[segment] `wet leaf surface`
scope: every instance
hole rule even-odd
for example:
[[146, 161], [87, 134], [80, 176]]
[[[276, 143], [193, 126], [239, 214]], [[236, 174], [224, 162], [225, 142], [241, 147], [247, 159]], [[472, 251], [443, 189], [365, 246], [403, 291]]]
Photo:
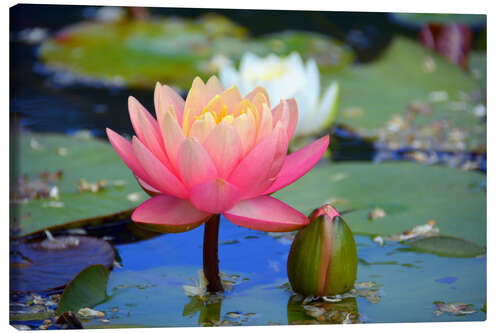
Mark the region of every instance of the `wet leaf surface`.
[[324, 77], [325, 83], [334, 80], [340, 82], [340, 105], [336, 123], [346, 125], [362, 136], [378, 139], [379, 145], [393, 150], [403, 147], [443, 151], [485, 151], [486, 135], [486, 122], [475, 114], [474, 109], [481, 101], [479, 94], [480, 86], [473, 76], [417, 43], [403, 38], [396, 38], [382, 56], [373, 63], [362, 65], [353, 65], [330, 77]]
[[19, 292], [40, 291], [64, 287], [69, 282], [82, 270], [90, 265], [101, 264], [110, 269], [112, 268], [115, 254], [113, 249], [108, 242], [95, 238], [83, 236], [64, 236], [60, 237], [56, 237], [54, 241], [47, 239], [40, 242], [26, 243], [16, 243], [11, 245], [10, 268], [10, 290]]
[[429, 252], [444, 256], [461, 257], [473, 257], [484, 254], [486, 251], [485, 247], [480, 246], [475, 243], [458, 238], [446, 236], [436, 236], [427, 238], [415, 240], [408, 244], [415, 250], [425, 252]]
[[[424, 166], [408, 162], [397, 162], [376, 164], [352, 162], [318, 166], [295, 183], [273, 195], [306, 214], [326, 201], [331, 202], [340, 212], [347, 211], [344, 218], [354, 233], [376, 236], [388, 236], [404, 232], [433, 220], [440, 234], [461, 238], [484, 246], [486, 242], [486, 192], [475, 186], [486, 182], [486, 176], [483, 174], [438, 166]], [[387, 214], [384, 218], [370, 220], [369, 215], [377, 206]], [[340, 181], [330, 181], [330, 175], [343, 172], [349, 176]]]
[[68, 311], [76, 312], [79, 317], [87, 318], [98, 317], [104, 317], [104, 313], [87, 308], [92, 307], [102, 302], [107, 298], [106, 291], [109, 272], [105, 266], [101, 265], [93, 265], [86, 268], [79, 273], [75, 277], [66, 287], [63, 293], [57, 310], [57, 314], [60, 315]]
[[[57, 186], [57, 197], [32, 197], [20, 203], [11, 203], [11, 228], [16, 236], [22, 236], [74, 222], [73, 228], [95, 223], [102, 223], [103, 219], [110, 218], [114, 215], [127, 215], [137, 206], [139, 202], [129, 200], [128, 196], [132, 193], [138, 192], [139, 200], [144, 200], [148, 197], [140, 188], [135, 179], [108, 142], [102, 140], [55, 134], [33, 134], [23, 133], [12, 138], [18, 142], [13, 147], [17, 152], [11, 163], [15, 171], [11, 176], [11, 183], [15, 184], [22, 174], [31, 179], [38, 179], [46, 184], [55, 184], [47, 187]], [[62, 156], [57, 153], [57, 149], [62, 146], [66, 147], [68, 155]], [[57, 179], [47, 179], [48, 175], [58, 175]], [[36, 149], [33, 148], [32, 142], [36, 142]]]

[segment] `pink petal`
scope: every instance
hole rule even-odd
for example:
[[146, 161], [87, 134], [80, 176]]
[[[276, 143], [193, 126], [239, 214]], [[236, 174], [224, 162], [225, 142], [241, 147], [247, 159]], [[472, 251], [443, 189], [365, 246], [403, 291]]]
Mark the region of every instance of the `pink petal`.
[[229, 182], [237, 186], [242, 192], [242, 196], [244, 199], [254, 197], [261, 194], [267, 189], [270, 184], [267, 179], [269, 170], [273, 162], [276, 149], [276, 138], [272, 135], [267, 138], [258, 144], [242, 159], [228, 178]]
[[298, 108], [295, 99], [288, 99], [283, 101], [271, 111], [273, 115], [273, 127], [280, 120], [286, 123], [288, 128], [287, 130], [289, 141], [292, 137], [294, 132], [297, 125], [298, 117]]
[[133, 140], [133, 146], [135, 154], [142, 166], [150, 177], [143, 179], [148, 183], [162, 192], [168, 194], [181, 198], [188, 198], [188, 192], [183, 183], [160, 162], [147, 148], [141, 141], [134, 137]]
[[190, 190], [190, 201], [195, 207], [201, 210], [216, 214], [219, 214], [234, 207], [238, 202], [241, 196], [239, 189], [235, 186], [220, 178], [216, 178], [194, 186]]
[[158, 82], [157, 82], [154, 93], [154, 101], [155, 105], [156, 117], [158, 120], [162, 118], [163, 115], [171, 106], [175, 112], [178, 123], [181, 124], [185, 105], [185, 102], [183, 98], [177, 94], [178, 93], [167, 85], [162, 85]]
[[173, 168], [177, 173], [178, 167], [178, 154], [179, 148], [182, 143], [185, 139], [185, 136], [174, 115], [171, 111], [166, 111], [159, 120], [159, 122], [166, 152]]
[[269, 96], [267, 92], [263, 87], [259, 86], [260, 87], [257, 87], [245, 96], [244, 99], [248, 99], [248, 100], [252, 101], [255, 96], [260, 93], [265, 97], [266, 102], [269, 107], [270, 105], [270, 100]]
[[138, 177], [136, 177], [136, 179], [141, 188], [151, 196], [155, 196], [161, 194], [161, 191], [160, 191], [156, 189], [146, 182], [140, 178]]
[[204, 143], [204, 147], [210, 156], [216, 167], [220, 178], [226, 179], [239, 161], [242, 154], [242, 147], [239, 135], [233, 127], [225, 123], [221, 123], [216, 126], [214, 130], [209, 134]]
[[136, 208], [132, 215], [132, 220], [137, 223], [143, 223], [161, 226], [165, 226], [164, 230], [171, 232], [183, 232], [194, 228], [201, 224], [212, 214], [198, 210], [187, 200], [180, 199], [166, 195], [161, 195], [151, 198]]
[[213, 98], [215, 95], [220, 94], [223, 92], [223, 88], [220, 82], [216, 76], [211, 76], [207, 82], [206, 85], [206, 90], [208, 98], [209, 99]]
[[276, 147], [275, 152], [272, 163], [268, 171], [268, 185], [266, 185], [266, 188], [274, 182], [277, 175], [282, 168], [287, 156], [289, 139], [287, 133], [287, 129], [283, 123], [279, 121], [274, 129], [272, 134], [275, 138], [276, 142]]
[[144, 169], [135, 155], [135, 153], [131, 143], [121, 136], [112, 130], [107, 127], [106, 132], [111, 144], [117, 153], [121, 158], [134, 175], [143, 179], [150, 178], [146, 171]]
[[193, 117], [200, 115], [205, 107], [208, 103], [210, 99], [207, 93], [205, 84], [203, 82], [198, 76], [193, 81], [192, 86], [188, 93], [185, 104], [184, 117], [188, 118], [183, 120], [183, 128], [186, 132], [191, 125], [195, 118]]
[[[258, 143], [259, 142], [270, 135], [273, 129], [273, 119], [272, 114], [269, 108], [266, 104], [261, 104], [262, 108], [260, 109], [262, 110], [260, 114], [261, 115], [259, 127], [257, 134], [256, 142]], [[258, 95], [261, 96], [263, 95]]]
[[294, 182], [305, 174], [316, 165], [316, 163], [320, 160], [327, 148], [329, 143], [329, 135], [326, 135], [298, 151], [287, 156], [282, 168], [278, 174], [275, 181], [263, 194], [267, 194], [275, 192]]
[[157, 122], [151, 115], [134, 97], [130, 96], [129, 99], [129, 111], [132, 124], [137, 135], [141, 142], [146, 145], [151, 152], [166, 166], [171, 170], [173, 169], [165, 153], [163, 146], [163, 142], [160, 130]]
[[224, 215], [228, 220], [237, 225], [256, 230], [271, 232], [281, 232], [297, 230], [306, 226], [309, 222], [306, 216], [301, 213], [297, 210], [289, 206], [277, 199], [269, 196], [260, 196], [255, 198], [246, 200], [240, 202], [233, 208], [225, 212]]
[[237, 106], [241, 101], [242, 99], [239, 91], [237, 87], [233, 86], [222, 92], [220, 96], [221, 96], [223, 104], [227, 106], [228, 114], [237, 107]]
[[183, 182], [190, 188], [200, 183], [217, 178], [217, 170], [209, 155], [203, 146], [194, 138], [187, 138], [180, 147], [178, 156], [179, 170]]

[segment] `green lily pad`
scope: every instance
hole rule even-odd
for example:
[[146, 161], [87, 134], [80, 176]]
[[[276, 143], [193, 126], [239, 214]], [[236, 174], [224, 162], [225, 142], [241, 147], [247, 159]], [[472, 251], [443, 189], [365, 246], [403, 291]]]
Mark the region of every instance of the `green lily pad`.
[[63, 293], [56, 313], [59, 315], [67, 311], [71, 311], [75, 312], [84, 307], [93, 307], [107, 299], [106, 291], [109, 272], [103, 265], [93, 265], [86, 268], [82, 271], [68, 284]]
[[[348, 67], [337, 74], [323, 77], [326, 83], [333, 80], [340, 82], [341, 86], [339, 111], [336, 122], [347, 126], [360, 135], [381, 140], [389, 140], [388, 146], [421, 148], [444, 151], [485, 150], [486, 138], [486, 122], [475, 114], [474, 108], [477, 104], [473, 95], [479, 91], [480, 83], [471, 75], [432, 51], [413, 41], [403, 38], [396, 38], [382, 56], [374, 63]], [[412, 139], [415, 135], [420, 140], [419, 144]]]
[[320, 68], [335, 71], [350, 63], [353, 58], [352, 52], [330, 37], [317, 34], [301, 32], [287, 32], [254, 39], [246, 39], [246, 29], [221, 16], [206, 16], [195, 20], [175, 17], [146, 20], [126, 20], [114, 22], [83, 22], [66, 28], [59, 32], [52, 38], [47, 40], [41, 45], [40, 56], [43, 62], [52, 70], [62, 70], [76, 78], [99, 80], [109, 84], [151, 89], [157, 81], [188, 89], [194, 77], [199, 75], [206, 80], [210, 75], [217, 74], [222, 64], [231, 61], [238, 63], [242, 55], [248, 51], [263, 55], [273, 52], [282, 56], [296, 50], [304, 56], [317, 58]]
[[297, 52], [301, 55], [303, 59], [313, 58], [317, 63], [319, 68], [322, 73], [336, 73], [351, 64], [354, 59], [354, 53], [348, 48], [340, 42], [330, 37], [317, 33], [301, 31], [286, 31], [278, 33], [272, 34], [261, 37], [254, 40], [244, 46], [244, 51], [253, 52], [261, 56], [264, 56], [270, 53], [274, 53], [282, 56], [287, 55], [293, 52]]
[[[16, 152], [11, 159], [11, 188], [19, 190], [17, 195], [11, 196], [11, 230], [21, 237], [47, 229], [53, 230], [58, 228], [77, 227], [93, 223], [100, 223], [105, 219], [127, 216], [139, 204], [148, 198], [139, 186], [130, 171], [125, 166], [110, 144], [102, 140], [81, 138], [62, 135], [22, 133], [11, 139], [11, 151]], [[20, 190], [19, 179], [23, 175], [27, 175], [27, 181], [23, 180], [23, 191]], [[57, 185], [57, 191], [51, 190]], [[46, 188], [50, 189], [47, 194]]]
[[[381, 164], [365, 163], [342, 163], [318, 166], [293, 184], [278, 192], [274, 196], [306, 214], [325, 203], [331, 203], [340, 211], [344, 211], [344, 219], [354, 233], [362, 234], [387, 236], [405, 231], [433, 220], [442, 234], [461, 238], [477, 243], [483, 247], [486, 243], [486, 192], [482, 187], [486, 179], [484, 174], [463, 171], [458, 169], [436, 166], [424, 166], [408, 162], [394, 162]], [[370, 219], [370, 214], [376, 207], [386, 212], [383, 218]]]
[[485, 253], [485, 248], [476, 244], [475, 243], [458, 238], [446, 236], [435, 236], [416, 240], [408, 243], [412, 249], [422, 252], [429, 252], [440, 255], [450, 257], [474, 257]]

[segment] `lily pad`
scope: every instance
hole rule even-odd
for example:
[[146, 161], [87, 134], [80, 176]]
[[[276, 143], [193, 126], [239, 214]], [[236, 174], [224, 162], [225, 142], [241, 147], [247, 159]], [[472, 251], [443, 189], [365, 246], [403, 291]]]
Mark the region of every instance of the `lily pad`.
[[[432, 51], [410, 40], [403, 38], [396, 38], [382, 56], [374, 63], [351, 66], [336, 74], [323, 78], [327, 82], [335, 80], [341, 83], [340, 102], [337, 123], [344, 124], [362, 136], [387, 141], [389, 136], [395, 137], [385, 144], [389, 146], [400, 145], [395, 148], [407, 146], [414, 148], [438, 150], [444, 151], [485, 150], [486, 136], [486, 122], [473, 111], [476, 104], [473, 94], [479, 91], [480, 83], [469, 74]], [[413, 136], [419, 136], [419, 142], [414, 142]], [[458, 140], [460, 144], [452, 145]]]
[[23, 292], [34, 291], [43, 291], [53, 289], [62, 288], [69, 282], [83, 269], [91, 265], [99, 264], [104, 266], [109, 269], [113, 269], [114, 255], [114, 250], [108, 242], [95, 238], [84, 236], [63, 236], [52, 239], [46, 239], [40, 242], [24, 243], [13, 244], [11, 248], [10, 277], [10, 290]]
[[[310, 172], [293, 184], [273, 195], [306, 214], [325, 203], [332, 203], [339, 211], [344, 212], [344, 219], [354, 233], [376, 236], [387, 236], [405, 231], [433, 220], [441, 234], [462, 238], [484, 246], [486, 242], [486, 194], [483, 185], [487, 178], [483, 174], [438, 166], [424, 166], [408, 162], [394, 162], [381, 164], [365, 163], [341, 163], [330, 165], [317, 166]], [[370, 220], [370, 213], [377, 207], [385, 211], [386, 217]], [[340, 173], [344, 177], [337, 177]]]
[[113, 22], [84, 22], [65, 28], [43, 43], [40, 50], [40, 58], [50, 69], [66, 74], [67, 79], [88, 81], [97, 80], [112, 85], [126, 85], [132, 87], [149, 89], [158, 81], [186, 89], [190, 87], [193, 77], [200, 76], [205, 79], [219, 71], [220, 67], [229, 62], [239, 63], [241, 56], [248, 51], [263, 55], [273, 52], [282, 55], [297, 51], [304, 56], [316, 58], [321, 69], [332, 71], [342, 68], [353, 60], [353, 53], [339, 42], [327, 36], [313, 33], [299, 32], [288, 32], [252, 39], [246, 38], [246, 29], [221, 16], [203, 16], [197, 20], [172, 17], [147, 20], [125, 20]]
[[106, 219], [114, 217], [127, 217], [136, 206], [147, 198], [131, 173], [124, 165], [109, 143], [96, 139], [87, 139], [62, 135], [50, 134], [37, 134], [23, 133], [11, 139], [13, 145], [11, 149], [16, 152], [11, 161], [11, 187], [15, 189], [21, 176], [26, 174], [29, 179], [34, 179], [40, 173], [50, 173], [61, 172], [60, 179], [54, 181], [49, 185], [58, 187], [53, 196], [23, 201], [11, 202], [11, 230], [22, 236], [38, 232], [47, 229], [55, 229], [65, 227], [79, 227], [86, 224], [99, 223]]
[[476, 244], [475, 243], [458, 238], [446, 236], [437, 236], [433, 237], [425, 238], [412, 241], [409, 244], [412, 249], [422, 252], [428, 252], [449, 257], [473, 257], [484, 254], [486, 250], [485, 248]]
[[67, 311], [71, 311], [75, 312], [84, 307], [93, 307], [107, 299], [106, 290], [109, 273], [108, 269], [102, 265], [93, 265], [86, 268], [77, 275], [66, 287], [62, 295], [61, 300], [57, 309], [57, 314], [59, 315]]

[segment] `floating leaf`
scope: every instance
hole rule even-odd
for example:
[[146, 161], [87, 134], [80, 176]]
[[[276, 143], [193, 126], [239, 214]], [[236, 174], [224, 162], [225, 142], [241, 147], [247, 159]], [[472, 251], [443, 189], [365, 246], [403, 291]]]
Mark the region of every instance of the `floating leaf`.
[[[396, 162], [379, 164], [346, 162], [330, 165], [317, 166], [303, 177], [293, 184], [273, 195], [307, 215], [330, 198], [344, 198], [333, 205], [340, 211], [353, 211], [343, 215], [354, 233], [365, 234], [373, 236], [387, 236], [400, 233], [433, 219], [442, 234], [462, 238], [485, 246], [486, 240], [486, 192], [476, 188], [487, 180], [484, 174], [463, 171], [458, 169], [436, 166], [424, 166], [408, 162]], [[369, 221], [368, 216], [374, 207], [378, 207], [386, 212], [386, 217]], [[339, 184], [331, 180], [331, 175], [341, 172], [351, 175]]]
[[334, 72], [350, 63], [353, 59], [353, 53], [339, 42], [321, 34], [304, 32], [287, 32], [251, 39], [246, 38], [246, 29], [223, 17], [211, 15], [193, 19], [171, 17], [146, 20], [128, 20], [112, 22], [84, 22], [67, 27], [42, 44], [40, 54], [43, 61], [49, 68], [65, 75], [65, 80], [98, 80], [113, 85], [124, 85], [150, 89], [158, 81], [186, 89], [190, 87], [192, 78], [198, 75], [205, 79], [213, 74], [217, 74], [222, 65], [233, 62], [238, 63], [245, 52], [252, 52], [262, 55], [273, 53], [285, 56], [296, 50], [305, 57], [314, 57], [321, 69]]
[[408, 243], [415, 251], [428, 252], [444, 256], [453, 257], [474, 257], [485, 253], [486, 249], [484, 247], [472, 242], [463, 239], [447, 236], [436, 236], [415, 240]]
[[107, 242], [99, 239], [85, 236], [64, 236], [54, 238], [54, 240], [46, 239], [40, 242], [13, 244], [11, 248], [10, 279], [11, 291], [20, 291], [24, 292], [33, 291], [40, 291], [64, 287], [78, 272], [90, 265], [101, 264], [110, 269], [113, 267], [114, 255], [114, 250]]
[[[62, 295], [61, 300], [57, 309], [57, 314], [60, 315], [67, 311], [71, 311], [76, 312], [83, 308], [92, 307], [106, 300], [106, 291], [109, 272], [105, 266], [101, 265], [93, 265], [86, 268], [77, 275], [66, 287]], [[95, 316], [101, 316], [100, 312], [96, 312]], [[88, 310], [83, 313], [88, 314]]]
[[[140, 188], [133, 176], [120, 159], [109, 143], [96, 139], [86, 139], [62, 135], [50, 134], [38, 134], [22, 133], [11, 139], [15, 142], [17, 154], [13, 157], [11, 171], [11, 183], [15, 184], [21, 175], [26, 175], [31, 179], [40, 174], [56, 174], [61, 176], [52, 182], [58, 188], [57, 199], [51, 198], [36, 198], [23, 203], [11, 204], [11, 226], [17, 230], [20, 236], [31, 234], [47, 229], [55, 229], [65, 227], [80, 227], [87, 224], [98, 223], [105, 219], [118, 216], [125, 217], [137, 206], [138, 202], [129, 200], [129, 194], [137, 192], [140, 200], [145, 200], [148, 196]], [[68, 155], [64, 157], [57, 154], [57, 148], [63, 145], [68, 148]], [[34, 139], [40, 149], [34, 149], [29, 145]], [[81, 182], [85, 178], [85, 185]]]
[[[324, 77], [324, 82], [337, 81], [342, 85], [337, 123], [343, 124], [364, 137], [377, 138], [383, 147], [391, 149], [413, 148], [446, 151], [485, 151], [486, 135], [486, 123], [475, 115], [474, 110], [476, 103], [472, 95], [480, 90], [480, 84], [473, 77], [445, 59], [415, 42], [402, 38], [396, 38], [378, 61], [368, 64], [351, 66], [334, 75]], [[448, 94], [447, 101], [436, 101], [432, 94], [437, 91]], [[451, 133], [459, 133], [460, 137]]]

